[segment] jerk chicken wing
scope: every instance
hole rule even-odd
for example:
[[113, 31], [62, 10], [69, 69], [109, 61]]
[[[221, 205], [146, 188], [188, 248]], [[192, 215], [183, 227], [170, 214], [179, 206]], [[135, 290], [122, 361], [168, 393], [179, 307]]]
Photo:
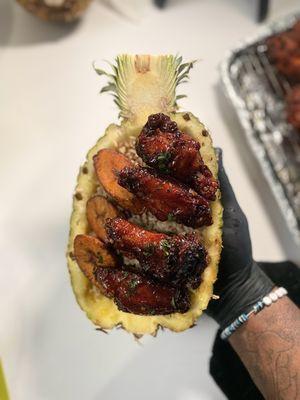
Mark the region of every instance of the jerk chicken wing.
[[190, 136], [180, 131], [176, 123], [167, 116], [161, 113], [149, 116], [148, 120], [136, 142], [136, 151], [146, 164], [158, 170], [159, 172], [170, 175], [181, 181], [189, 184], [193, 189], [204, 197], [209, 200], [215, 200], [215, 194], [218, 188], [218, 183], [214, 178], [210, 170], [203, 162], [200, 152], [200, 143], [196, 141]]
[[122, 218], [109, 219], [106, 223], [106, 229], [107, 235], [113, 246], [129, 258], [138, 260], [140, 264], [140, 270], [160, 280], [175, 283], [186, 284], [194, 289], [199, 286], [201, 278], [201, 274], [206, 265], [206, 253], [200, 242], [196, 238], [195, 234], [170, 236], [165, 234], [148, 231]]
[[187, 312], [190, 306], [188, 291], [181, 288], [155, 283], [150, 279], [132, 272], [128, 272], [123, 270], [104, 268], [98, 268], [95, 273], [97, 282], [101, 285], [103, 293], [108, 297], [113, 297], [115, 302], [120, 310], [126, 312], [143, 315], [160, 315], [178, 312], [182, 313]]
[[122, 270], [116, 258], [110, 254], [102, 242], [94, 237], [86, 235], [79, 235], [75, 237], [74, 246], [74, 254], [77, 262], [82, 271], [91, 282], [100, 289], [103, 294], [109, 298], [113, 298], [119, 309], [126, 312], [145, 315], [152, 315], [167, 314], [175, 312], [185, 312], [189, 309], [190, 303], [187, 289], [177, 288], [155, 282], [150, 279], [132, 272]]
[[287, 119], [290, 124], [294, 126], [294, 128], [295, 128], [300, 131], [300, 85], [296, 85], [298, 86], [293, 87], [287, 97], [287, 106], [286, 110], [287, 114]]
[[288, 79], [292, 83], [300, 83], [300, 28], [299, 20], [292, 28], [291, 30], [284, 32], [278, 34], [267, 39], [266, 43], [267, 45], [267, 52], [270, 59], [275, 65], [278, 71]]
[[118, 183], [132, 193], [138, 198], [142, 200], [143, 204], [154, 216], [161, 221], [165, 221], [171, 219], [179, 223], [195, 228], [212, 224], [212, 218], [209, 203], [204, 197], [198, 194], [184, 185], [179, 183], [173, 179], [158, 175], [154, 170], [140, 167], [126, 167], [119, 172]]

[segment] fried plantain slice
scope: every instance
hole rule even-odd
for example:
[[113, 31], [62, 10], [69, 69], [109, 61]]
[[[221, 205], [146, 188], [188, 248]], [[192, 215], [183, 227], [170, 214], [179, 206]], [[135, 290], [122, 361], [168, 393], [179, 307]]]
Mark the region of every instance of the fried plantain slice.
[[86, 208], [87, 215], [87, 219], [90, 226], [100, 240], [101, 239], [104, 243], [108, 242], [108, 239], [105, 228], [105, 223], [107, 219], [112, 219], [119, 216], [118, 209], [104, 197], [99, 195], [97, 195], [88, 200]]
[[75, 258], [80, 268], [87, 278], [95, 285], [99, 287], [99, 284], [95, 278], [94, 273], [97, 268], [102, 267], [109, 267], [113, 268], [117, 266], [117, 258], [112, 254], [108, 251], [103, 242], [93, 236], [85, 235], [80, 234], [75, 237], [74, 244], [74, 252]]
[[105, 191], [123, 208], [131, 211], [136, 214], [142, 213], [143, 209], [141, 203], [135, 196], [118, 184], [118, 174], [123, 168], [135, 165], [127, 158], [127, 157], [116, 151], [111, 149], [102, 149], [93, 157], [96, 174]]

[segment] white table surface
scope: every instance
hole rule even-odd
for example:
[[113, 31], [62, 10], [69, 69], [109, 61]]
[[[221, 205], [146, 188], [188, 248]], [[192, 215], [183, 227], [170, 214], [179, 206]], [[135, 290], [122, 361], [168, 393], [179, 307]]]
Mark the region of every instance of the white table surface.
[[[64, 254], [66, 246], [73, 188], [78, 169], [87, 152], [109, 123], [117, 120], [117, 112], [110, 97], [97, 95], [102, 82], [90, 67], [93, 60], [111, 59], [120, 52], [145, 53], [180, 53], [187, 59], [202, 59], [191, 73], [191, 83], [181, 88], [189, 97], [181, 103], [184, 108], [197, 114], [212, 130], [215, 145], [223, 148], [226, 167], [239, 200], [249, 219], [255, 257], [260, 260], [280, 260], [288, 258], [300, 263], [299, 249], [294, 243], [258, 165], [250, 152], [234, 113], [220, 90], [217, 66], [228, 50], [245, 37], [254, 34], [260, 27], [254, 22], [255, 7], [247, 0], [208, 0], [170, 1], [167, 9], [161, 12], [151, 6], [135, 21], [125, 18], [98, 2], [92, 5], [80, 23], [68, 28], [43, 23], [30, 15], [10, 0], [0, 0], [0, 95], [1, 225], [0, 242], [1, 256], [0, 305], [0, 350], [12, 399], [30, 400], [162, 399], [166, 400], [223, 399], [222, 395], [208, 374], [208, 360], [216, 325], [206, 317], [201, 318], [197, 327], [182, 334], [160, 333], [156, 339], [145, 338], [141, 347], [126, 333], [118, 331], [105, 335], [96, 331], [76, 304], [69, 282]], [[273, 17], [296, 10], [297, 0], [276, 1]]]

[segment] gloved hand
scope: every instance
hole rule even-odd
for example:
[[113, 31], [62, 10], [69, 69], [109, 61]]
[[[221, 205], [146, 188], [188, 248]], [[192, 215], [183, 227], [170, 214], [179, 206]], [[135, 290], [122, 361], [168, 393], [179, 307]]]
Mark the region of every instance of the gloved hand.
[[224, 208], [223, 219], [223, 246], [219, 268], [218, 278], [214, 286], [214, 294], [221, 297], [217, 300], [211, 300], [206, 311], [211, 317], [217, 321], [222, 329], [228, 325], [242, 313], [249, 311], [255, 303], [269, 293], [275, 285], [264, 273], [253, 259], [251, 241], [249, 232], [247, 219], [240, 207], [237, 201], [230, 183], [224, 169], [222, 161], [222, 151], [217, 149], [219, 160], [219, 175], [221, 195], [221, 200]]

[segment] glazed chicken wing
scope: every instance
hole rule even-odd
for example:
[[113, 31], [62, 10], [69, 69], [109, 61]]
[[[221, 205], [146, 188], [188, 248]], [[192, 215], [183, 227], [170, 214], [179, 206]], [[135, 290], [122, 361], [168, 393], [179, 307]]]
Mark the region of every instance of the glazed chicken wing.
[[171, 219], [179, 223], [195, 228], [212, 224], [212, 218], [209, 203], [206, 199], [192, 190], [176, 181], [159, 175], [151, 169], [139, 167], [125, 167], [119, 174], [118, 183], [142, 200], [144, 206], [161, 221], [165, 221]]
[[298, 44], [297, 38], [293, 34], [292, 32], [285, 32], [268, 38], [266, 42], [268, 47], [268, 54], [271, 59], [276, 62], [280, 61], [286, 58], [293, 53], [299, 49]]
[[148, 121], [144, 127], [136, 142], [136, 151], [146, 164], [156, 169], [161, 173], [170, 175], [181, 181], [189, 184], [193, 189], [204, 197], [209, 200], [214, 200], [216, 191], [218, 188], [218, 183], [214, 178], [210, 170], [203, 162], [200, 152], [200, 143], [196, 141], [190, 136], [180, 131], [176, 123], [167, 116], [161, 113], [149, 116]]
[[202, 273], [206, 265], [206, 253], [200, 242], [196, 238], [195, 234], [170, 236], [165, 234], [148, 231], [122, 218], [115, 218], [107, 221], [106, 226], [107, 235], [113, 246], [129, 258], [138, 260], [140, 264], [140, 270], [149, 275], [157, 279], [175, 284], [185, 284], [193, 288], [199, 287]]
[[103, 268], [98, 268], [95, 273], [96, 280], [101, 285], [103, 293], [108, 297], [113, 297], [115, 302], [120, 310], [126, 312], [143, 315], [160, 315], [178, 312], [183, 313], [188, 311], [190, 304], [188, 291], [181, 288], [177, 288], [157, 283], [148, 278], [142, 276], [135, 273], [122, 270]]
[[299, 25], [300, 27], [299, 20], [289, 31], [280, 33], [267, 39], [266, 43], [268, 56], [275, 65], [278, 71], [288, 79], [292, 83], [300, 83], [300, 32]]
[[291, 91], [288, 95], [286, 101], [287, 99], [287, 109], [286, 107], [287, 115], [287, 119], [290, 124], [294, 126], [294, 128], [300, 131], [300, 85], [296, 85], [298, 86], [293, 87]]

